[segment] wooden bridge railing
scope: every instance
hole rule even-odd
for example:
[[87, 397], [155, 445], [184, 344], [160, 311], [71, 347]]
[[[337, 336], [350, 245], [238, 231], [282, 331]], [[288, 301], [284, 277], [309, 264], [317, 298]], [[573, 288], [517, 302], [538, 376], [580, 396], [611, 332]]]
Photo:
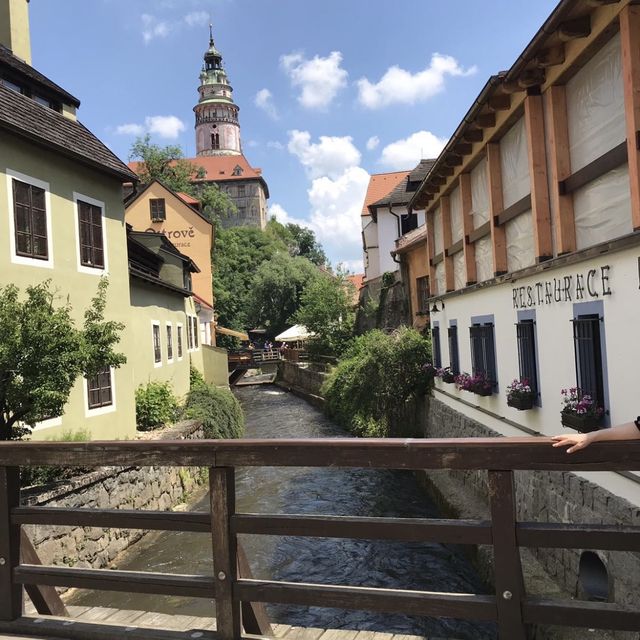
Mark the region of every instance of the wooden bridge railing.
[[[500, 640], [526, 640], [526, 625], [541, 624], [636, 631], [640, 628], [640, 614], [610, 603], [549, 599], [526, 596], [518, 547], [544, 547], [640, 551], [640, 527], [579, 524], [517, 522], [513, 470], [578, 471], [611, 470], [640, 470], [640, 443], [600, 443], [572, 455], [551, 447], [549, 440], [540, 438], [502, 438], [498, 439], [404, 440], [352, 439], [55, 443], [0, 443], [0, 622], [0, 629], [25, 632], [22, 623], [22, 585], [45, 585], [209, 598], [215, 598], [219, 639], [228, 640], [242, 637], [242, 602], [281, 603], [365, 610], [391, 611], [420, 616], [453, 617], [497, 622]], [[490, 521], [249, 514], [235, 512], [235, 469], [243, 466], [344, 467], [422, 470], [427, 469], [488, 470]], [[250, 534], [355, 538], [494, 545], [496, 595], [486, 595], [296, 583], [249, 579], [238, 575], [237, 534]], [[207, 466], [209, 471], [211, 513], [20, 507], [19, 466], [36, 465], [105, 466]], [[204, 532], [211, 534], [214, 575], [176, 575], [128, 571], [41, 566], [20, 563], [20, 526], [28, 524], [111, 527]], [[46, 619], [37, 632], [47, 633]]]

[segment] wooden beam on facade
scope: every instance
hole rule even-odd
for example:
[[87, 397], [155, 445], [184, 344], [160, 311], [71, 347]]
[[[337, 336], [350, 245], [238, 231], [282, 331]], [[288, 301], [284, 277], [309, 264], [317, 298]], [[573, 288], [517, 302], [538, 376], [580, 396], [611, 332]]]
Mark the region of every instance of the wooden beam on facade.
[[493, 111], [497, 111], [508, 110], [511, 105], [511, 99], [510, 95], [506, 93], [494, 95], [488, 99], [487, 104], [488, 108]]
[[526, 89], [544, 84], [546, 77], [545, 70], [541, 68], [532, 68], [528, 69], [525, 69], [518, 79], [519, 85], [524, 89]]
[[427, 233], [426, 252], [427, 265], [429, 277], [429, 291], [434, 293], [436, 285], [436, 273], [435, 264], [432, 259], [436, 257], [435, 248], [434, 223], [434, 214], [425, 212], [425, 224]]
[[453, 166], [458, 166], [456, 165], [449, 165], [447, 161], [445, 159], [445, 165], [439, 167], [438, 171], [438, 175], [448, 177], [452, 176], [455, 172]]
[[477, 126], [481, 128], [491, 128], [495, 126], [496, 120], [495, 113], [491, 112], [492, 113], [482, 113], [477, 116], [476, 121]]
[[442, 177], [436, 175], [430, 179], [431, 184], [435, 186], [442, 186], [446, 183], [446, 179]]
[[449, 167], [456, 167], [462, 165], [463, 159], [461, 155], [454, 154], [450, 154], [445, 157], [444, 163]]
[[591, 19], [590, 15], [585, 15], [585, 16], [575, 19], [567, 21], [559, 25], [557, 32], [559, 39], [564, 42], [579, 38], [589, 37], [591, 30]]
[[531, 202], [533, 225], [535, 254], [537, 262], [545, 261], [553, 257], [553, 248], [551, 218], [549, 203], [548, 182], [545, 145], [545, 134], [542, 95], [528, 95], [525, 100], [525, 118], [531, 191]]
[[534, 60], [535, 66], [545, 68], [561, 64], [565, 62], [565, 52], [564, 45], [561, 44], [541, 51], [537, 54]]
[[549, 136], [549, 148], [551, 180], [550, 198], [555, 221], [556, 237], [556, 250], [559, 255], [576, 251], [576, 241], [573, 199], [570, 194], [565, 195], [560, 192], [560, 183], [571, 175], [571, 168], [568, 133], [568, 128], [565, 86], [553, 85], [544, 93], [547, 104], [548, 123], [546, 128]]
[[452, 245], [450, 196], [445, 196], [440, 199], [443, 244], [444, 258], [445, 282], [445, 291], [447, 292], [455, 290], [455, 284], [453, 268], [453, 258], [447, 255], [447, 249]]
[[484, 133], [482, 129], [478, 128], [466, 128], [462, 135], [462, 139], [466, 142], [472, 143], [479, 142], [483, 140]]
[[464, 244], [464, 257], [466, 272], [466, 285], [477, 283], [477, 279], [475, 255], [475, 245], [469, 241], [469, 236], [473, 230], [472, 203], [471, 178], [470, 173], [464, 173], [460, 175], [459, 181], [461, 200], [463, 224]]
[[512, 94], [524, 91], [524, 90], [517, 81], [513, 81], [507, 82], [506, 81], [501, 84], [501, 88], [504, 93]]
[[462, 156], [471, 154], [472, 150], [472, 145], [469, 143], [460, 142], [453, 146], [453, 152]]
[[620, 12], [620, 25], [624, 97], [627, 140], [629, 178], [630, 184], [632, 225], [634, 230], [640, 229], [640, 151], [639, 147], [640, 137], [640, 48], [638, 44], [640, 36], [640, 5], [628, 5]]
[[507, 259], [505, 230], [497, 224], [497, 215], [504, 209], [503, 202], [502, 175], [501, 165], [500, 148], [499, 143], [488, 143], [486, 146], [490, 212], [490, 223], [493, 253], [493, 259], [494, 275], [497, 276], [507, 272]]

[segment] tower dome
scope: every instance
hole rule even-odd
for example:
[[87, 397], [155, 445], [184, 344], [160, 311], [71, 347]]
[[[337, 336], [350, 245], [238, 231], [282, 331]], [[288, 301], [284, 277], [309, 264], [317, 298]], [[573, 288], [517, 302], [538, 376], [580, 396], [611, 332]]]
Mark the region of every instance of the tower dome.
[[196, 156], [242, 155], [238, 115], [239, 107], [234, 103], [232, 95], [233, 91], [223, 66], [221, 53], [216, 49], [212, 33], [212, 25], [210, 25], [210, 33], [209, 46], [204, 55], [204, 63], [200, 74], [199, 99], [198, 103], [194, 108], [195, 115], [196, 151]]

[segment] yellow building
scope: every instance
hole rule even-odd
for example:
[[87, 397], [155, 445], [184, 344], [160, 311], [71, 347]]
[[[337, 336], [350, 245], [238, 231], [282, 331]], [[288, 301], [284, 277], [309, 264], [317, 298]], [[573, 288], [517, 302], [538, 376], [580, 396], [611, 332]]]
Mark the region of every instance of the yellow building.
[[[122, 184], [136, 179], [134, 173], [75, 118], [79, 101], [24, 61], [30, 59], [26, 0], [3, 0], [0, 5], [0, 209], [6, 212], [0, 218], [0, 285], [16, 284], [20, 289], [49, 279], [63, 301], [69, 298], [76, 322], [80, 323], [85, 310], [95, 295], [100, 277], [109, 277], [106, 318], [128, 324], [130, 318], [129, 293], [129, 280], [122, 192]], [[63, 416], [38, 425], [33, 437], [50, 437], [61, 431], [89, 429], [94, 438], [124, 438], [135, 432], [135, 415], [132, 365], [128, 363], [117, 369], [108, 370], [93, 380], [79, 379], [73, 388]], [[118, 349], [128, 355], [135, 348], [130, 331], [124, 330]]]

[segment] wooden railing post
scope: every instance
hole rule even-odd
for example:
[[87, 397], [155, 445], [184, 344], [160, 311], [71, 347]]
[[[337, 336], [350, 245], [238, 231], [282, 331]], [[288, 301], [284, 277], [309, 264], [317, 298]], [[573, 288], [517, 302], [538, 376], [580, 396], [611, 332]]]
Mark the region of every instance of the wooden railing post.
[[12, 509], [19, 506], [20, 486], [18, 467], [0, 467], [0, 621], [12, 621], [22, 616], [22, 586], [13, 580], [13, 569], [20, 563], [20, 526], [11, 524], [11, 513]]
[[488, 471], [489, 498], [491, 513], [497, 612], [499, 636], [500, 640], [526, 640], [526, 630], [523, 622], [521, 606], [525, 595], [521, 562], [516, 537], [516, 510], [513, 471]]
[[218, 635], [221, 640], [238, 640], [241, 636], [241, 613], [240, 602], [233, 597], [233, 588], [237, 581], [237, 560], [236, 537], [231, 533], [230, 520], [235, 511], [235, 469], [226, 467], [209, 467], [211, 525], [214, 567], [214, 575], [216, 583], [216, 614]]

